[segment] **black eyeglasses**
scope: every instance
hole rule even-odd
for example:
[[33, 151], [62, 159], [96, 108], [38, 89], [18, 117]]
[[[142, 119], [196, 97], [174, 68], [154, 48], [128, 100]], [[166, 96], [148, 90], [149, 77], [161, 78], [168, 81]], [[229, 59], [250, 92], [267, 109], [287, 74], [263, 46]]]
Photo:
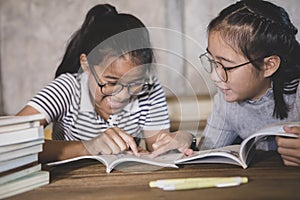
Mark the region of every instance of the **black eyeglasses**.
[[227, 71], [244, 66], [248, 64], [252, 63], [265, 58], [268, 56], [263, 56], [258, 58], [251, 61], [246, 62], [232, 67], [226, 67], [221, 63], [212, 59], [207, 55], [210, 53], [206, 52], [199, 56], [200, 61], [204, 68], [208, 73], [212, 73], [212, 72], [214, 68], [216, 72], [221, 81], [226, 82], [228, 81], [228, 75]]
[[120, 83], [114, 83], [108, 82], [103, 84], [99, 83], [98, 78], [93, 67], [90, 67], [92, 74], [97, 84], [100, 88], [101, 93], [106, 96], [112, 96], [116, 95], [121, 92], [124, 88], [125, 87], [127, 88], [128, 92], [131, 96], [138, 96], [146, 93], [147, 92], [151, 89], [153, 84], [144, 81], [140, 81], [128, 84]]

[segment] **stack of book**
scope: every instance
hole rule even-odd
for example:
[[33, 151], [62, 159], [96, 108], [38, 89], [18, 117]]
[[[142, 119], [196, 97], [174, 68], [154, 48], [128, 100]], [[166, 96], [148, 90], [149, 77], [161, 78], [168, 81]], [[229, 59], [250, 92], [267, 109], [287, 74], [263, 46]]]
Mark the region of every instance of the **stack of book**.
[[41, 165], [38, 161], [38, 153], [42, 151], [42, 146], [44, 142], [44, 130], [39, 121], [44, 118], [44, 115], [38, 114], [37, 115], [23, 116], [4, 116], [0, 117], [0, 199], [8, 197], [25, 192], [38, 187], [45, 185], [49, 183], [49, 171], [42, 171]]

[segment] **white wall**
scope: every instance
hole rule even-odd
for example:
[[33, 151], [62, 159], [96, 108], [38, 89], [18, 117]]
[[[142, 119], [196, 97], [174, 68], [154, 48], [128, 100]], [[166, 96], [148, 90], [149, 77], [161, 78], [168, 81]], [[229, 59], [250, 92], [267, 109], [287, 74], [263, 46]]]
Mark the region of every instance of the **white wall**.
[[[67, 40], [70, 36], [81, 24], [87, 11], [95, 4], [108, 2], [116, 6], [119, 11], [131, 13], [139, 18], [149, 27], [153, 45], [157, 49], [158, 69], [158, 75], [168, 95], [188, 95], [214, 93], [214, 87], [210, 84], [208, 76], [203, 71], [199, 70], [200, 65], [198, 59], [199, 54], [206, 49], [206, 27], [209, 21], [218, 14], [221, 9], [236, 1], [230, 0], [114, 0], [110, 1], [92, 0], [87, 1], [77, 0], [0, 0], [0, 61], [3, 99], [4, 111], [8, 114], [13, 114], [20, 110], [30, 98], [44, 86], [53, 79], [55, 71], [64, 52]], [[300, 28], [300, 19], [297, 12], [300, 4], [300, 0], [271, 0], [285, 8], [289, 13], [294, 24]]]

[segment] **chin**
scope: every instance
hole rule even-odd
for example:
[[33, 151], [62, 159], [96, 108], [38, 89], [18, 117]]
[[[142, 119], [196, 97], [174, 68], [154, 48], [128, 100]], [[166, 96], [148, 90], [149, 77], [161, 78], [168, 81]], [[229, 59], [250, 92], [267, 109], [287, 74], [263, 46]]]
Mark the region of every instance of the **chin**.
[[240, 99], [235, 97], [231, 95], [223, 95], [225, 101], [230, 103], [240, 101]]
[[122, 109], [111, 109], [110, 112], [111, 114], [115, 114], [120, 113]]

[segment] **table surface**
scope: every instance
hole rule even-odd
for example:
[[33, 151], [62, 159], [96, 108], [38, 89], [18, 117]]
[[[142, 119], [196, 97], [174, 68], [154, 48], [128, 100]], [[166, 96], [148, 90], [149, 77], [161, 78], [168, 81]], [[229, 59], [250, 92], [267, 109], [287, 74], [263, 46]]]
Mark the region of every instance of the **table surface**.
[[[275, 152], [258, 152], [247, 170], [238, 166], [223, 164], [205, 164], [183, 165], [179, 169], [167, 168], [162, 168], [154, 170], [146, 169], [148, 166], [142, 165], [129, 167], [133, 172], [126, 170], [115, 170], [110, 173], [105, 173], [105, 167], [97, 161], [93, 160], [82, 160], [53, 167], [47, 169], [51, 174], [51, 182], [50, 184], [7, 199], [27, 199], [34, 200], [63, 199], [68, 200], [85, 199], [110, 199], [114, 200], [129, 199], [143, 200], [152, 199], [204, 199], [208, 200], [213, 199], [256, 199], [270, 199], [274, 200], [279, 199], [300, 199], [300, 167], [287, 167], [283, 165], [279, 155]], [[248, 183], [233, 187], [221, 188], [212, 188], [178, 191], [165, 191], [155, 188], [148, 187], [149, 181], [160, 179], [196, 177], [225, 177], [227, 176], [245, 176], [249, 179]]]

